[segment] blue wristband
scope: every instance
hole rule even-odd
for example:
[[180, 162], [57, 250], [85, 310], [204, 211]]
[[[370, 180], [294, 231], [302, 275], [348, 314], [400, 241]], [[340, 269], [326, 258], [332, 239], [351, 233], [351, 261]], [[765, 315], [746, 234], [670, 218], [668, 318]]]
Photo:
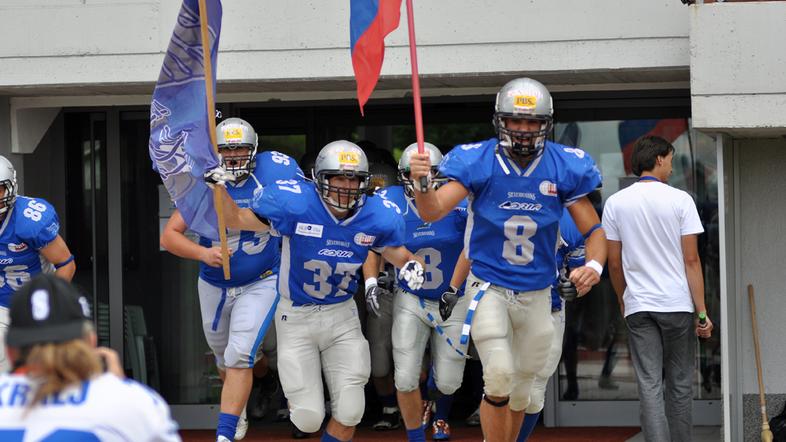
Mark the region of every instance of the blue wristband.
[[583, 239], [585, 240], [589, 238], [595, 231], [602, 228], [602, 224], [598, 223], [600, 224], [595, 224], [595, 225], [591, 227], [587, 233], [583, 235]]
[[66, 260], [60, 263], [56, 264], [54, 264], [55, 269], [59, 269], [74, 261], [75, 258], [74, 255], [70, 255], [70, 257]]

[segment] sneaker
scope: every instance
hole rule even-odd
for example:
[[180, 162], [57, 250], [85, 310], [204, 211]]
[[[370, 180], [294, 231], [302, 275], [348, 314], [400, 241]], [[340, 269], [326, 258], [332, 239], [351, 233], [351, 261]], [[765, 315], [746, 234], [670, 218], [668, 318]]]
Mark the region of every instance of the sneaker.
[[432, 426], [433, 433], [432, 434], [432, 440], [450, 440], [450, 426], [445, 420], [439, 419], [434, 422]]
[[478, 407], [470, 416], [466, 418], [465, 422], [467, 426], [472, 427], [476, 427], [480, 426], [480, 407]]
[[292, 429], [291, 434], [293, 439], [303, 439], [307, 438], [311, 435], [310, 434], [302, 431], [298, 428], [292, 423], [291, 424]]
[[371, 427], [376, 431], [383, 431], [392, 430], [400, 428], [401, 424], [401, 415], [399, 409], [396, 407], [384, 407], [381, 419]]
[[433, 413], [433, 409], [435, 404], [433, 401], [423, 401], [422, 426], [425, 428], [429, 426], [431, 422], [431, 418]]
[[216, 442], [232, 442], [229, 439], [224, 436], [221, 436], [219, 435], [216, 440]]
[[598, 384], [599, 388], [609, 390], [617, 390], [619, 389], [619, 385], [612, 380], [610, 376], [601, 376], [599, 379]]
[[245, 407], [239, 417], [234, 438], [236, 440], [242, 440], [246, 435], [249, 425], [246, 413]]

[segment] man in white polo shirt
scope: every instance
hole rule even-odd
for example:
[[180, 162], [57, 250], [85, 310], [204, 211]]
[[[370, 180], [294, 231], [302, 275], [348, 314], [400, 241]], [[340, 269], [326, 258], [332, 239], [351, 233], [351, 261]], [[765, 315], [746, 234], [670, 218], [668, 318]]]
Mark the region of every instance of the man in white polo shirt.
[[[638, 383], [642, 430], [647, 441], [691, 441], [692, 413], [692, 386], [695, 352], [695, 334], [703, 338], [710, 338], [713, 326], [706, 314], [704, 298], [704, 284], [696, 237], [704, 231], [694, 202], [690, 195], [666, 184], [672, 172], [673, 146], [661, 137], [645, 136], [636, 141], [632, 156], [633, 173], [641, 178], [637, 182], [609, 197], [603, 212], [603, 224], [608, 240], [608, 262], [611, 280], [628, 327], [630, 349]], [[699, 316], [694, 320], [694, 310]]]

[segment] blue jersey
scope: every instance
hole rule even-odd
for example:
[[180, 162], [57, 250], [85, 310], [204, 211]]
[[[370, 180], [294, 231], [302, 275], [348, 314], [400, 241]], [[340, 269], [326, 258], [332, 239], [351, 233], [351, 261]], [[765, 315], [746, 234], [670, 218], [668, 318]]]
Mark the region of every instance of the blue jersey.
[[[563, 214], [559, 221], [560, 235], [560, 243], [556, 255], [557, 271], [561, 272], [567, 269], [573, 269], [585, 265], [585, 245], [583, 235], [580, 233], [567, 209], [564, 209]], [[562, 302], [556, 288], [559, 278], [557, 277], [552, 287], [552, 311], [562, 309]]]
[[466, 201], [463, 201], [447, 215], [435, 223], [426, 223], [421, 220], [413, 203], [404, 193], [403, 186], [392, 186], [377, 192], [396, 203], [403, 213], [406, 229], [405, 240], [404, 244], [406, 248], [425, 260], [425, 278], [422, 288], [413, 294], [423, 298], [437, 300], [449, 288], [451, 279], [456, 263], [463, 248], [463, 238], [467, 220]]
[[[213, 286], [226, 288], [242, 286], [278, 272], [281, 238], [272, 237], [268, 232], [256, 232], [227, 229], [227, 245], [234, 252], [230, 259], [230, 267], [231, 279], [225, 280], [223, 276], [223, 269], [200, 263], [200, 277]], [[227, 191], [240, 208], [250, 208], [255, 193], [264, 187], [275, 184], [279, 181], [290, 184], [303, 179], [303, 174], [294, 159], [275, 151], [258, 153], [255, 159], [256, 166], [247, 179], [240, 183], [227, 185]], [[205, 247], [220, 246], [220, 242], [200, 237], [199, 244]]]
[[359, 271], [366, 258], [370, 248], [380, 252], [387, 246], [401, 246], [404, 242], [404, 224], [400, 209], [393, 202], [378, 195], [365, 198], [365, 202], [354, 214], [343, 220], [336, 219], [329, 211], [313, 183], [304, 182], [296, 184], [268, 186], [254, 199], [252, 209], [271, 223], [272, 233], [282, 237], [281, 266], [278, 281], [279, 292], [282, 297], [290, 299], [295, 306], [314, 304], [332, 304], [342, 302], [352, 298], [358, 287]]
[[15, 203], [8, 211], [0, 227], [0, 306], [8, 307], [11, 295], [34, 276], [43, 271], [49, 272], [54, 271], [54, 267], [41, 256], [39, 251], [50, 243], [57, 237], [59, 230], [59, 220], [54, 208], [46, 201], [42, 199], [17, 196]]
[[499, 286], [518, 291], [538, 290], [552, 286], [556, 266], [555, 253], [557, 246], [559, 222], [563, 208], [597, 188], [601, 182], [600, 173], [591, 157], [580, 149], [547, 142], [544, 151], [523, 170], [499, 148], [497, 139], [493, 138], [483, 142], [456, 146], [440, 163], [440, 172], [451, 179], [459, 182], [470, 192], [465, 246], [469, 251], [473, 275]]

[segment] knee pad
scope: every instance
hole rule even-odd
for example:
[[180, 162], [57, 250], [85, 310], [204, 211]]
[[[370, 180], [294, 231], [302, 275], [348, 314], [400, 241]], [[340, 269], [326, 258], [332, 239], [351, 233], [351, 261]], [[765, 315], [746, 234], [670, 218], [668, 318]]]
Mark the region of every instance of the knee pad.
[[394, 374], [394, 383], [397, 390], [403, 392], [410, 392], [419, 388], [420, 373], [420, 369], [413, 369], [412, 367], [406, 368], [401, 368], [397, 367]]
[[248, 352], [244, 352], [239, 349], [231, 341], [227, 346], [223, 356], [225, 366], [231, 368], [251, 368], [260, 355], [255, 355], [252, 357]]
[[499, 397], [505, 397], [510, 396], [513, 390], [513, 373], [512, 369], [499, 366], [492, 365], [484, 368], [483, 373], [483, 378], [485, 386], [484, 390], [487, 395]]
[[530, 395], [529, 403], [526, 408], [526, 414], [532, 414], [538, 413], [543, 410], [545, 398], [546, 382], [541, 382], [540, 378], [537, 378], [533, 383], [530, 391]]
[[314, 410], [305, 408], [291, 407], [290, 410], [290, 421], [300, 430], [307, 433], [315, 433], [319, 430], [324, 419], [324, 410]]
[[531, 392], [533, 384], [533, 376], [527, 376], [523, 377], [517, 376], [514, 379], [514, 385], [510, 397], [510, 408], [514, 411], [520, 411], [526, 409], [531, 402]]
[[[365, 409], [365, 398], [363, 386], [350, 385], [342, 388], [340, 393], [332, 406], [333, 410], [333, 417], [336, 421], [345, 426], [349, 426], [353, 427], [360, 423]], [[335, 399], [331, 398], [332, 402]]]

